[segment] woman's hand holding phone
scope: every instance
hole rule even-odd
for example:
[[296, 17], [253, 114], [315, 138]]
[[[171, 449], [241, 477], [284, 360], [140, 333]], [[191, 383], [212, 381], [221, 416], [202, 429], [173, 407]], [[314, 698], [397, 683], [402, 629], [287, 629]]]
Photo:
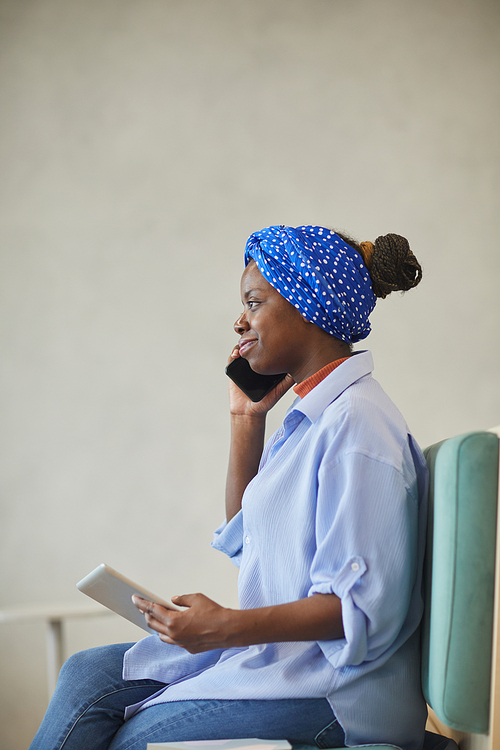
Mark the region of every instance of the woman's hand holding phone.
[[[228, 522], [241, 508], [242, 497], [245, 489], [248, 484], [257, 473], [264, 443], [266, 417], [267, 413], [288, 390], [293, 384], [293, 378], [288, 374], [266, 395], [259, 401], [253, 402], [231, 379], [229, 385], [229, 393], [231, 420], [231, 442], [228, 471], [226, 485], [226, 518]], [[229, 364], [240, 356], [238, 346], [235, 346], [229, 358]]]
[[[282, 397], [294, 384], [293, 378], [288, 374], [283, 377], [279, 376], [280, 378], [274, 387], [261, 398], [259, 394], [254, 398], [260, 398], [260, 400], [252, 400], [236, 383], [238, 380], [238, 375], [234, 376], [234, 380], [230, 379], [229, 393], [231, 414], [237, 416], [264, 417], [267, 413]], [[241, 359], [239, 352], [239, 347], [235, 346], [228, 360], [227, 374], [231, 377], [229, 365], [239, 359]]]

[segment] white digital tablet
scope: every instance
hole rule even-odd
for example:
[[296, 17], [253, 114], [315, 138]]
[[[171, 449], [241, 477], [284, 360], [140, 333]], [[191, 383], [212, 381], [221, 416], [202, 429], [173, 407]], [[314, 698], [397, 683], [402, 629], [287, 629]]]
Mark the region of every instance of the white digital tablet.
[[127, 619], [136, 625], [150, 633], [156, 633], [146, 623], [145, 617], [133, 603], [131, 597], [135, 594], [143, 598], [161, 605], [169, 609], [176, 610], [181, 609], [170, 601], [162, 599], [136, 584], [105, 564], [101, 564], [84, 578], [76, 584], [79, 590], [109, 609]]

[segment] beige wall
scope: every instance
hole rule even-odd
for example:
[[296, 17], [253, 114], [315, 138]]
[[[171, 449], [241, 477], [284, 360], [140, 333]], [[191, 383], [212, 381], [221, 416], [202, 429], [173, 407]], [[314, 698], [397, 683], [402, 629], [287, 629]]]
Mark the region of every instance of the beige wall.
[[[321, 223], [348, 231], [362, 241], [389, 232], [405, 233], [425, 269], [424, 283], [410, 295], [381, 301], [373, 316], [374, 332], [365, 344], [375, 352], [376, 374], [402, 410], [423, 445], [462, 431], [486, 428], [500, 421], [498, 320], [500, 263], [498, 203], [499, 131], [498, 82], [500, 5], [494, 0], [179, 0], [0, 0], [1, 162], [0, 338], [2, 578], [0, 605], [82, 601], [74, 583], [103, 560], [162, 594], [202, 590], [225, 605], [235, 605], [235, 570], [209, 547], [212, 530], [221, 519], [228, 431], [225, 359], [235, 337], [231, 327], [240, 307], [238, 285], [246, 236], [269, 223]], [[43, 712], [45, 703], [44, 633], [40, 623], [1, 626], [0, 745], [5, 750], [26, 749]], [[70, 624], [68, 651], [142, 635], [116, 617]]]

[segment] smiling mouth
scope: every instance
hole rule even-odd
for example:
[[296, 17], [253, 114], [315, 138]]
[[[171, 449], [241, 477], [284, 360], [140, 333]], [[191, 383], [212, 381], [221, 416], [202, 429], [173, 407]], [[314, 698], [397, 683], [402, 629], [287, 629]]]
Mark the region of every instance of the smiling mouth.
[[240, 356], [244, 356], [245, 353], [256, 343], [256, 339], [244, 339], [239, 341], [239, 350]]

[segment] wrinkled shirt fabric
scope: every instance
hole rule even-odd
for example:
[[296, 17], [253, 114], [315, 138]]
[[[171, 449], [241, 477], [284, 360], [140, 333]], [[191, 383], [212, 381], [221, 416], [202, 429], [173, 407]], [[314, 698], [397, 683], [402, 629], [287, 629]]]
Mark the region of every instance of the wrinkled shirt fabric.
[[280, 429], [271, 437], [264, 450], [259, 471], [245, 490], [241, 511], [228, 523], [224, 522], [215, 533], [213, 547], [226, 553], [239, 568], [238, 588], [241, 609], [287, 603], [313, 594], [334, 594], [341, 598], [344, 638], [323, 641], [274, 643], [211, 651], [193, 655], [176, 646], [165, 644], [156, 636], [144, 638], [125, 654], [123, 679], [155, 679], [170, 684], [146, 702], [127, 708], [126, 718], [151, 705], [163, 702], [202, 699], [269, 699], [326, 697], [345, 732], [347, 745], [387, 742], [408, 750], [421, 749], [427, 712], [420, 685], [419, 625], [423, 611], [422, 576], [426, 516], [427, 470], [425, 461], [402, 416], [372, 376], [373, 364], [370, 352], [358, 352], [336, 369], [309, 393], [292, 404]]

